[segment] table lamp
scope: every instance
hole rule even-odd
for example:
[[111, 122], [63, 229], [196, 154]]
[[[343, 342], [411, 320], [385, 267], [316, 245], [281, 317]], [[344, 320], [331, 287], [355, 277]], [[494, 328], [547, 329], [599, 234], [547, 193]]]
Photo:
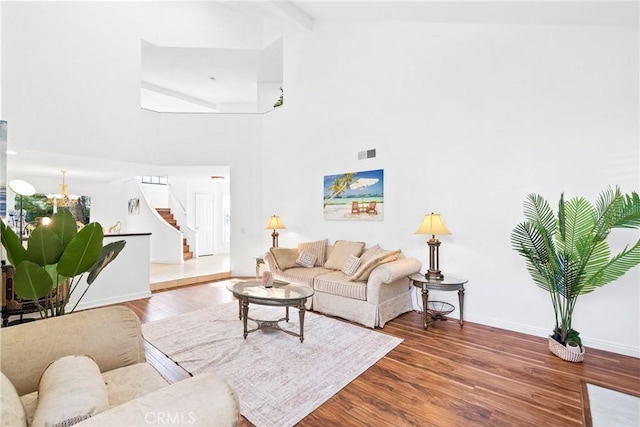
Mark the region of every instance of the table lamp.
[[425, 275], [428, 280], [440, 280], [445, 278], [439, 269], [439, 249], [441, 242], [436, 237], [436, 235], [450, 235], [451, 233], [444, 224], [439, 214], [432, 213], [425, 215], [422, 223], [414, 234], [427, 234], [432, 236], [427, 242], [429, 249], [429, 268]]
[[22, 240], [24, 230], [23, 221], [23, 196], [32, 196], [35, 192], [35, 188], [29, 183], [25, 181], [16, 179], [9, 182], [9, 188], [15, 193], [20, 196], [20, 210], [19, 215], [20, 217], [19, 228], [20, 226], [19, 233], [20, 240]]
[[279, 216], [275, 215], [270, 216], [266, 225], [265, 229], [273, 229], [272, 238], [272, 247], [278, 247], [278, 238], [279, 234], [276, 230], [280, 229], [284, 229], [286, 228]]

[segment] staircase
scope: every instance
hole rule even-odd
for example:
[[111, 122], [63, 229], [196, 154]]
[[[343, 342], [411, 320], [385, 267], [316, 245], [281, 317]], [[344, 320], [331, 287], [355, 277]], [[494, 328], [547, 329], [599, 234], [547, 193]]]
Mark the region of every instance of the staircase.
[[[156, 208], [157, 211], [164, 220], [169, 224], [178, 230], [181, 228], [177, 225], [177, 222], [169, 208]], [[187, 243], [186, 239], [183, 238], [183, 260], [193, 259], [193, 254], [190, 250], [189, 246]]]

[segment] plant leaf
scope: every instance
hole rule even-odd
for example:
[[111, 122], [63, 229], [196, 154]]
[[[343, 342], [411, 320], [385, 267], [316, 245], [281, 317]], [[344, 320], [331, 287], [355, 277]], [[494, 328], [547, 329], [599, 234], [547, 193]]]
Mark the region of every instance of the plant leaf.
[[81, 273], [88, 271], [95, 263], [102, 249], [103, 235], [103, 231], [100, 223], [91, 223], [80, 230], [68, 244], [58, 262], [57, 270], [59, 274], [69, 277], [73, 277]]
[[16, 294], [22, 299], [37, 300], [50, 294], [53, 287], [53, 282], [50, 276], [44, 268], [33, 262], [26, 260], [18, 265], [15, 270], [14, 279], [14, 286]]
[[27, 255], [27, 259], [42, 266], [49, 264], [55, 264], [61, 256], [63, 249], [62, 244], [56, 234], [46, 226], [38, 226], [31, 234], [28, 240]]
[[16, 266], [27, 259], [27, 254], [25, 249], [16, 233], [1, 220], [0, 221], [0, 235], [2, 242], [2, 244], [7, 252], [7, 257], [10, 264]]
[[70, 211], [66, 208], [60, 208], [51, 218], [51, 222], [46, 226], [55, 233], [61, 241], [63, 248], [65, 248], [77, 233], [77, 228], [76, 221]]
[[86, 282], [90, 285], [107, 265], [114, 260], [126, 245], [126, 241], [122, 240], [120, 241], [112, 242], [103, 247], [98, 260], [91, 269], [89, 275]]

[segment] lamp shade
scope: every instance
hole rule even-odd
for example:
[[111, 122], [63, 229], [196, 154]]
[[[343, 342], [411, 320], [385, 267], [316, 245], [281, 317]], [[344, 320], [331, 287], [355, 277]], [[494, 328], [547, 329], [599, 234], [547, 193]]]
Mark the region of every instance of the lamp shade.
[[27, 182], [19, 179], [9, 181], [9, 188], [15, 193], [22, 196], [30, 196], [35, 194], [35, 190], [34, 186]]
[[450, 235], [451, 233], [446, 227], [442, 220], [441, 215], [432, 213], [424, 216], [423, 222], [414, 234], [442, 235]]
[[269, 217], [267, 224], [266, 223], [265, 229], [274, 229], [272, 230], [279, 229], [284, 229], [286, 228], [279, 216], [275, 215], [273, 215]]

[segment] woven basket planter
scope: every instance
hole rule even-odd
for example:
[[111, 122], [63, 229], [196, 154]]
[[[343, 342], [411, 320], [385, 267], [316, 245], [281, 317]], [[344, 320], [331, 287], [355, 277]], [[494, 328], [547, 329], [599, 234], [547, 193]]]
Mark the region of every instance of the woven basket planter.
[[561, 344], [551, 337], [549, 337], [549, 348], [551, 352], [560, 358], [566, 361], [575, 362], [581, 362], [584, 360], [585, 350], [583, 346], [578, 353], [573, 351]]

